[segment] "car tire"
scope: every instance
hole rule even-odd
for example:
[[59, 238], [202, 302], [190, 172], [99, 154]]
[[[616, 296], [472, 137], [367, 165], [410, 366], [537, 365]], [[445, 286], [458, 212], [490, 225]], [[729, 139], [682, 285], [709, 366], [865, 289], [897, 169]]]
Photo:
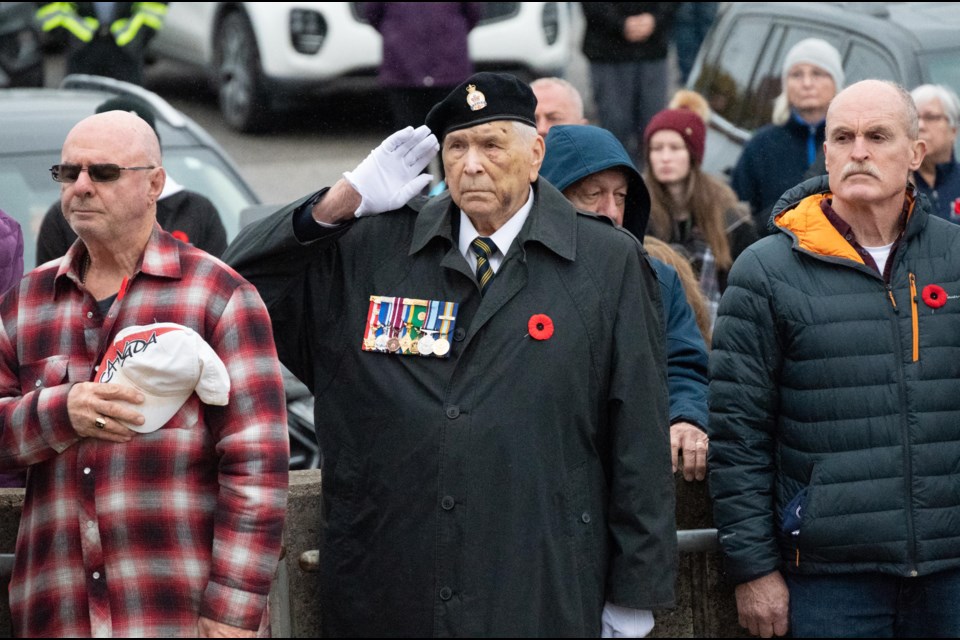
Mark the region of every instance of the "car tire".
[[263, 128], [269, 107], [260, 69], [260, 60], [255, 36], [247, 16], [238, 10], [225, 15], [217, 31], [216, 52], [217, 88], [221, 113], [230, 127], [242, 132], [254, 132]]

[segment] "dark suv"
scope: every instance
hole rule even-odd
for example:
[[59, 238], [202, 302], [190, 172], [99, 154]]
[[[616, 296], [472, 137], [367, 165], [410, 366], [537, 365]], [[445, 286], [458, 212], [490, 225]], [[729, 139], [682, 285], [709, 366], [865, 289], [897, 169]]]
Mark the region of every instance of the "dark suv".
[[847, 85], [866, 78], [892, 79], [910, 89], [925, 83], [945, 84], [960, 92], [960, 5], [953, 3], [829, 3], [823, 2], [791, 3], [737, 3], [726, 4], [703, 44], [687, 85], [707, 98], [713, 111], [709, 128], [703, 167], [707, 172], [728, 177], [745, 143], [757, 128], [770, 122], [773, 100], [781, 91], [780, 73], [783, 57], [794, 44], [808, 37], [822, 38], [835, 46], [842, 55]]

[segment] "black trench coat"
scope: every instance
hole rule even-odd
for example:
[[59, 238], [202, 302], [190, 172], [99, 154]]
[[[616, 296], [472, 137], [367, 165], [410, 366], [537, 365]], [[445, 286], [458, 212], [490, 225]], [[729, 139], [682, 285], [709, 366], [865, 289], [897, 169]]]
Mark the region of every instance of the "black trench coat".
[[[599, 636], [604, 601], [637, 609], [673, 605], [677, 557], [661, 312], [655, 277], [634, 237], [593, 216], [578, 213], [553, 186], [539, 180], [533, 210], [484, 297], [452, 234], [457, 210], [447, 195], [433, 199], [418, 213], [409, 207], [352, 223], [311, 244], [299, 243], [292, 228], [297, 202], [240, 235], [224, 257], [259, 289], [270, 311], [280, 359], [315, 392], [317, 429], [323, 454], [322, 619], [327, 636]], [[370, 295], [399, 296], [460, 302], [449, 359], [362, 351]], [[555, 333], [547, 340], [534, 340], [527, 327], [530, 317], [541, 313], [551, 317]]]

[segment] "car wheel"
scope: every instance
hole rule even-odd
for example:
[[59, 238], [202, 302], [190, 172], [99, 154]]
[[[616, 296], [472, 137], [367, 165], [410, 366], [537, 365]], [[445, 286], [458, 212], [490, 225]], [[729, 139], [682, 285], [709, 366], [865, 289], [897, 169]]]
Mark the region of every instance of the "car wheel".
[[228, 125], [239, 131], [251, 132], [262, 128], [268, 108], [265, 92], [262, 85], [259, 56], [255, 37], [247, 17], [241, 12], [235, 11], [225, 16], [219, 28], [216, 46], [217, 58], [217, 85], [221, 112]]

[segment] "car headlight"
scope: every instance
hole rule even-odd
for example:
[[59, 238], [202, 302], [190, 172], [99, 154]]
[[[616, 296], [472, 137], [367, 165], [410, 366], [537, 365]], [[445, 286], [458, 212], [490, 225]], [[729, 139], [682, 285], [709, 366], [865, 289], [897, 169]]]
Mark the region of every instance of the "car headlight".
[[325, 18], [319, 13], [315, 11], [302, 9], [293, 9], [290, 14], [290, 27], [291, 43], [297, 52], [310, 55], [316, 54], [322, 47], [326, 37], [328, 28]]
[[559, 37], [559, 3], [553, 2], [548, 2], [544, 4], [542, 15], [542, 27], [547, 45], [552, 45], [556, 43]]

